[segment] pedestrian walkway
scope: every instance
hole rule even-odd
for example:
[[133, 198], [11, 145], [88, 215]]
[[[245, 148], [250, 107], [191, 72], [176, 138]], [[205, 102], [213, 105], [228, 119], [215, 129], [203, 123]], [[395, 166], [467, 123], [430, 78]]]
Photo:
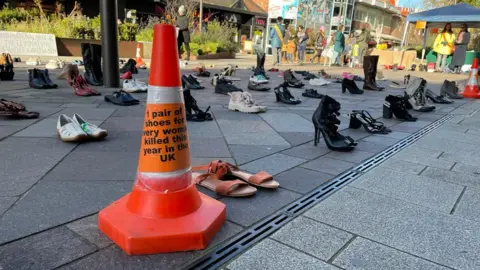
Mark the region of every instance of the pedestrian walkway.
[[480, 159], [478, 155], [480, 128], [480, 120], [477, 113], [480, 108], [480, 101], [470, 106], [452, 111], [456, 116], [375, 168], [369, 171], [344, 188], [301, 215], [227, 265], [227, 269], [388, 269], [480, 269], [480, 233]]

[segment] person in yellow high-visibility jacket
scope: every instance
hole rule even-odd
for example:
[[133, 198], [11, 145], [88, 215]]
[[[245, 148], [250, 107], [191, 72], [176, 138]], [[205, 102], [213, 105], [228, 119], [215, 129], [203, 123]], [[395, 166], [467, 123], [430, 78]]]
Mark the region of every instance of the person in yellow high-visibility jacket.
[[444, 70], [447, 64], [447, 57], [453, 53], [454, 49], [455, 35], [452, 31], [451, 23], [447, 23], [441, 33], [439, 33], [434, 42], [433, 47], [433, 51], [437, 53], [436, 70], [440, 72]]

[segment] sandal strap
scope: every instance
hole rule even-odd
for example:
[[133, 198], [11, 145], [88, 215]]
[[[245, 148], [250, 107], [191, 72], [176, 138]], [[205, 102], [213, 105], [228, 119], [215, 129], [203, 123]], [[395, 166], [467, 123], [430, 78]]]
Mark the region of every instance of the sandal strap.
[[221, 195], [228, 195], [233, 191], [239, 187], [248, 185], [248, 184], [240, 180], [235, 180], [231, 181], [222, 181], [222, 183], [217, 186], [216, 185], [215, 192]]
[[273, 176], [264, 171], [261, 171], [256, 174], [249, 177], [248, 182], [256, 185], [260, 185], [265, 182], [273, 179]]

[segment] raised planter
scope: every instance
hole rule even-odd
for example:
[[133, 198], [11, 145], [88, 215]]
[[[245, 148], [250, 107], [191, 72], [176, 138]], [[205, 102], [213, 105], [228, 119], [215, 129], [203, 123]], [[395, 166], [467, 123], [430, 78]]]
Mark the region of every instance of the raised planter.
[[198, 60], [203, 60], [220, 59], [235, 59], [236, 53], [234, 52], [220, 52], [220, 53], [201, 55], [200, 55], [195, 58]]
[[[86, 40], [82, 39], [60, 38], [56, 38], [56, 43], [59, 56], [75, 56], [82, 57], [81, 50], [81, 43], [101, 44], [101, 40]], [[137, 42], [125, 41], [119, 41], [119, 58], [135, 58], [137, 46]], [[144, 44], [139, 43], [142, 49]]]

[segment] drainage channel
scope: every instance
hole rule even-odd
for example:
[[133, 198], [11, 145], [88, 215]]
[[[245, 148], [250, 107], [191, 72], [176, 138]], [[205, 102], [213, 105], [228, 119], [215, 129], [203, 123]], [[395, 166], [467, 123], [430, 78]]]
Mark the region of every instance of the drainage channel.
[[217, 269], [255, 244], [264, 239], [284, 225], [304, 212], [331, 195], [392, 156], [410, 145], [419, 139], [445, 123], [456, 116], [449, 114], [434, 122], [371, 158], [366, 160], [362, 163], [338, 176], [324, 185], [319, 187], [288, 205], [281, 210], [267, 217], [261, 221], [245, 230], [231, 239], [226, 243], [217, 247], [194, 262], [185, 268], [191, 270], [198, 270]]

